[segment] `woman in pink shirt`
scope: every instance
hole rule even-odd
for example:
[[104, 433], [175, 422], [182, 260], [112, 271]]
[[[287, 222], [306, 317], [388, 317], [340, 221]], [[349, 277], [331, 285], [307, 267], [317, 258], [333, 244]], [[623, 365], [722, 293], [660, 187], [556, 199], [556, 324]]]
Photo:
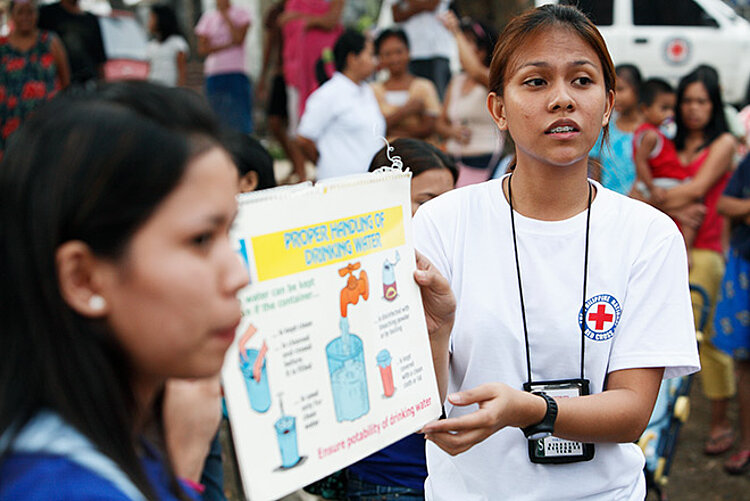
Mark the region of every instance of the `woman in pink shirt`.
[[230, 0], [217, 0], [216, 9], [205, 12], [194, 29], [198, 39], [198, 53], [206, 57], [204, 66], [206, 95], [214, 111], [225, 124], [244, 133], [252, 133], [252, 92], [250, 79], [247, 74], [244, 42], [251, 20], [249, 13], [240, 7], [231, 5]]

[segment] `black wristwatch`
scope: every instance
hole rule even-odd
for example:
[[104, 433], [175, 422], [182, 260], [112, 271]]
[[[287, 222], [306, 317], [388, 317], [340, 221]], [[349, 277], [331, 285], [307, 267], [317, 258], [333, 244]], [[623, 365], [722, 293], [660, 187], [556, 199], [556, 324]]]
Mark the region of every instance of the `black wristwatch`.
[[538, 392], [532, 392], [533, 395], [537, 395], [545, 400], [547, 407], [546, 412], [543, 418], [539, 423], [528, 426], [522, 429], [523, 432], [526, 438], [530, 440], [540, 440], [548, 437], [552, 435], [554, 431], [554, 426], [558, 411], [558, 407], [556, 401], [544, 392], [536, 391]]

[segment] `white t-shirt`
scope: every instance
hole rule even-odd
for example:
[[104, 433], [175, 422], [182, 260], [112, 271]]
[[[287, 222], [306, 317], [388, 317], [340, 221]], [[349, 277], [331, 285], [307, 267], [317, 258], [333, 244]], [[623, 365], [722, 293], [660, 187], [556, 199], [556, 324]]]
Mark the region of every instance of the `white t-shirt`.
[[163, 42], [155, 40], [151, 40], [148, 45], [148, 58], [150, 62], [150, 67], [149, 80], [161, 83], [168, 86], [176, 86], [178, 77], [177, 60], [178, 53], [184, 53], [186, 57], [189, 55], [189, 47], [185, 39], [178, 35], [172, 35]]
[[[399, 25], [405, 32], [409, 41], [410, 57], [414, 60], [429, 59], [437, 57], [450, 58], [455, 51], [455, 41], [452, 35], [443, 25], [437, 16], [448, 10], [450, 0], [441, 0], [437, 8], [433, 11], [421, 12], [410, 17]], [[388, 4], [389, 8], [395, 4], [398, 10], [399, 0], [389, 0]]]
[[[686, 254], [683, 239], [671, 219], [647, 205], [621, 196], [594, 183], [598, 193], [592, 204], [586, 317], [585, 376], [591, 382], [591, 393], [600, 393], [607, 373], [628, 368], [666, 367], [665, 379], [698, 371], [699, 367], [688, 283]], [[451, 339], [449, 393], [469, 389], [488, 382], [503, 382], [520, 390], [527, 379], [523, 329], [508, 204], [502, 192], [500, 179], [451, 191], [421, 207], [414, 218], [415, 244], [450, 282], [458, 303]], [[519, 429], [506, 427], [464, 453], [451, 457], [429, 441], [427, 447], [428, 478], [425, 484], [427, 500], [608, 500], [644, 500], [643, 454], [636, 444], [597, 443], [592, 461], [560, 465], [531, 464], [527, 454], [527, 440]], [[534, 381], [577, 378], [580, 372], [580, 323], [586, 216], [586, 211], [564, 221], [539, 221], [515, 214], [518, 247], [531, 356], [532, 377]], [[445, 404], [448, 417], [460, 416], [476, 410], [476, 406], [461, 408]]]
[[317, 166], [317, 180], [366, 172], [374, 155], [384, 144], [381, 138], [385, 136], [385, 122], [376, 99], [369, 85], [365, 83], [357, 84], [337, 71], [332, 78], [311, 94], [307, 101], [297, 132], [301, 136], [312, 140], [316, 145], [319, 155]]

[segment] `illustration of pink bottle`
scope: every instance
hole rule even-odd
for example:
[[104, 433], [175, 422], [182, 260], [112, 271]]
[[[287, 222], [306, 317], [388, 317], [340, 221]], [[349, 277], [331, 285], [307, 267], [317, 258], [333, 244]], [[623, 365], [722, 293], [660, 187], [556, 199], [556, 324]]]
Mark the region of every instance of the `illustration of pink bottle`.
[[398, 295], [395, 271], [395, 267], [400, 260], [400, 256], [397, 250], [395, 256], [395, 261], [392, 262], [387, 259], [384, 261], [383, 266], [382, 278], [384, 298], [389, 301], [394, 301]]
[[376, 358], [380, 373], [385, 397], [391, 397], [395, 391], [393, 380], [392, 367], [391, 363], [392, 361], [390, 353], [387, 349], [383, 349], [378, 354]]

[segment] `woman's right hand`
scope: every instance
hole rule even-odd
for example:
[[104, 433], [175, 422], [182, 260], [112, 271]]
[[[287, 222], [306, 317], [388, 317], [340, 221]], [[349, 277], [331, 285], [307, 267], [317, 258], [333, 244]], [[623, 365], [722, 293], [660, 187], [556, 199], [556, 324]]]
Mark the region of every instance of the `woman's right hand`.
[[220, 380], [218, 376], [202, 379], [169, 379], [166, 385], [163, 406], [163, 418], [166, 446], [176, 474], [182, 478], [198, 483], [212, 441], [218, 430], [222, 415]]
[[450, 455], [457, 455], [482, 442], [496, 432], [508, 426], [527, 426], [532, 423], [542, 421], [546, 408], [546, 403], [537, 396], [513, 388], [503, 383], [485, 383], [475, 388], [449, 395], [448, 399], [452, 405], [461, 407], [477, 404], [479, 409], [463, 416], [436, 421], [428, 424], [420, 431], [429, 439]]

